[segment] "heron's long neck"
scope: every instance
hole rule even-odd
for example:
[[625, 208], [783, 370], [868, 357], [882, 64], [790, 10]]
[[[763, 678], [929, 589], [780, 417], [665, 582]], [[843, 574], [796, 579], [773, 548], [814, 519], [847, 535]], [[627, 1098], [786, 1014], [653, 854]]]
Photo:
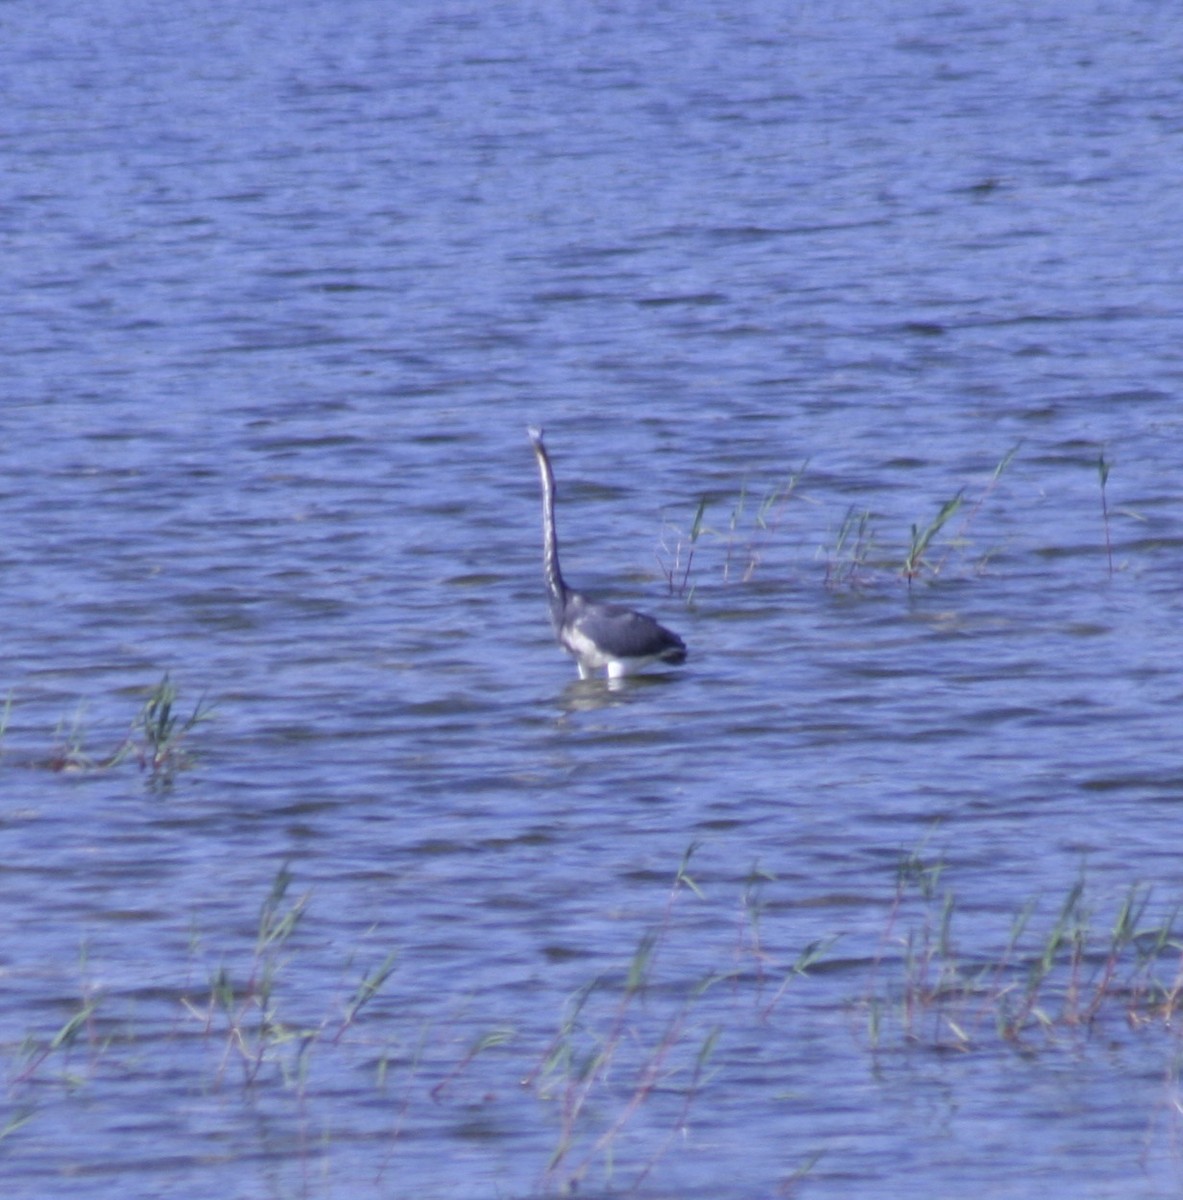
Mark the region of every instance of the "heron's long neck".
[[545, 452], [539, 445], [537, 453], [542, 485], [543, 521], [543, 554], [544, 576], [553, 618], [556, 624], [560, 621], [568, 593], [567, 587], [561, 573], [554, 511], [555, 505], [555, 488], [553, 472]]

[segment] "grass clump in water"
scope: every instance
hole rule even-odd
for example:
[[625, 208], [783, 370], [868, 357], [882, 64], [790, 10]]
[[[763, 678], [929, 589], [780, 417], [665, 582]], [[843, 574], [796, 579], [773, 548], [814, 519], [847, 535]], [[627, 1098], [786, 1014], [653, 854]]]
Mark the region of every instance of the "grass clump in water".
[[[981, 929], [982, 913], [966, 914], [950, 884], [952, 870], [925, 845], [898, 858], [887, 924], [874, 954], [833, 960], [824, 930], [800, 952], [776, 953], [777, 941], [812, 917], [807, 886], [784, 897], [777, 877], [758, 862], [738, 878], [739, 897], [718, 914], [692, 871], [693, 844], [680, 861], [659, 911], [607, 969], [576, 988], [557, 1016], [550, 992], [512, 988], [481, 1001], [454, 1036], [446, 1029], [444, 1008], [454, 997], [424, 994], [421, 980], [399, 995], [401, 954], [388, 950], [359, 970], [351, 954], [327, 999], [316, 955], [331, 939], [309, 927], [313, 899], [284, 864], [260, 903], [197, 972], [196, 937], [180, 984], [164, 980], [136, 1005], [160, 1004], [164, 1015], [110, 1039], [108, 1011], [120, 994], [89, 988], [60, 1000], [54, 1018], [10, 1052], [9, 1109], [0, 1122], [0, 1140], [15, 1148], [52, 1085], [52, 1114], [68, 1113], [74, 1094], [128, 1070], [135, 1079], [149, 1062], [167, 1062], [171, 1088], [231, 1109], [223, 1134], [246, 1165], [255, 1147], [240, 1138], [234, 1099], [290, 1140], [292, 1172], [330, 1171], [337, 1137], [377, 1148], [376, 1180], [395, 1166], [404, 1133], [477, 1153], [488, 1140], [494, 1157], [525, 1152], [544, 1193], [661, 1187], [662, 1163], [676, 1179], [683, 1151], [709, 1153], [712, 1104], [797, 1105], [804, 1114], [824, 1079], [795, 1061], [788, 1044], [817, 1038], [817, 1046], [851, 1045], [841, 1015], [847, 1005], [866, 1018], [871, 1052], [900, 1046], [966, 1053], [986, 1047], [1020, 1048], [1025, 1058], [1066, 1043], [1075, 1057], [1095, 1031], [1111, 1046], [1115, 1027], [1167, 1029], [1183, 1006], [1183, 951], [1175, 907], [1159, 913], [1148, 886], [1130, 887], [1107, 918], [1098, 913], [1082, 875], [1055, 904], [1029, 901], [975, 951], [963, 929]], [[789, 1151], [804, 1165], [784, 1181], [786, 1188], [814, 1167], [817, 1149], [804, 1144]], [[510, 996], [527, 1011], [494, 1012]]]
[[958, 910], [955, 892], [939, 885], [945, 864], [912, 854], [902, 858], [884, 944], [899, 947], [894, 961], [883, 952], [875, 960], [872, 991], [866, 1002], [869, 1041], [876, 1050], [885, 1042], [888, 1021], [893, 1019], [905, 1041], [943, 1049], [968, 1050], [982, 1044], [988, 1032], [1005, 1043], [1028, 1046], [1036, 1035], [1051, 1043], [1070, 1035], [1091, 1033], [1102, 1021], [1119, 1018], [1131, 1029], [1152, 1023], [1171, 1024], [1183, 1008], [1183, 936], [1177, 929], [1178, 905], [1156, 918], [1151, 913], [1152, 891], [1142, 884], [1130, 886], [1109, 922], [1102, 920], [1088, 901], [1083, 875], [1074, 883], [1041, 930], [1036, 923], [1040, 902], [1029, 900], [1012, 919], [1003, 949], [995, 955], [959, 953], [954, 931]]
[[[999, 459], [982, 491], [971, 504], [963, 487], [943, 503], [928, 521], [912, 523], [906, 547], [882, 544], [876, 534], [874, 509], [864, 504], [849, 505], [837, 529], [818, 550], [817, 557], [824, 561], [825, 583], [828, 589], [857, 588], [881, 578], [903, 578], [910, 588], [916, 579], [940, 577], [956, 551], [964, 560], [970, 552], [969, 527], [1019, 452], [1018, 442]], [[686, 529], [666, 522], [657, 558], [670, 593], [691, 602], [704, 575], [716, 573], [723, 586], [752, 584], [765, 566], [792, 500], [816, 504], [801, 488], [809, 464], [807, 460], [784, 482], [765, 492], [759, 503], [753, 503], [746, 481], [732, 505], [725, 527], [715, 529], [705, 521], [710, 498], [702, 496]], [[971, 560], [979, 571], [991, 554]], [[962, 518], [954, 532], [950, 525], [959, 514]]]
[[[186, 1008], [203, 1023], [208, 1033], [220, 1027], [226, 1042], [218, 1079], [233, 1057], [241, 1063], [244, 1082], [253, 1083], [266, 1063], [278, 1063], [289, 1082], [303, 1066], [303, 1053], [320, 1034], [320, 1030], [287, 1023], [280, 1015], [275, 984], [284, 959], [283, 950], [303, 920], [311, 892], [289, 899], [288, 893], [293, 877], [286, 864], [278, 871], [269, 893], [261, 906], [253, 955], [243, 982], [236, 984], [233, 972], [222, 962], [211, 977], [208, 1000], [204, 1012], [191, 1001], [185, 1001]], [[290, 1058], [284, 1057], [284, 1051], [295, 1046], [296, 1054]]]
[[962, 492], [958, 493], [943, 504], [934, 518], [923, 528], [914, 523], [911, 527], [911, 542], [900, 572], [911, 587], [913, 580], [925, 570], [937, 575], [940, 568], [927, 558], [928, 551], [937, 535], [960, 508], [962, 503]]
[[707, 1078], [707, 1068], [721, 1030], [712, 1026], [689, 1048], [687, 1040], [694, 999], [707, 984], [692, 990], [673, 1014], [654, 1019], [643, 1003], [654, 983], [658, 955], [670, 928], [675, 900], [685, 890], [702, 895], [687, 868], [696, 847], [691, 844], [679, 865], [660, 925], [642, 935], [621, 979], [595, 978], [574, 994], [554, 1039], [526, 1083], [556, 1111], [560, 1133], [546, 1170], [546, 1184], [564, 1194], [576, 1192], [595, 1163], [600, 1163], [610, 1185], [616, 1169], [616, 1146], [629, 1122], [641, 1108], [658, 1096], [674, 1104], [662, 1106], [670, 1117], [667, 1137], [636, 1169], [630, 1186], [635, 1190], [653, 1170], [686, 1123], [688, 1111]]
[[131, 732], [116, 760], [131, 755], [154, 782], [165, 784], [171, 782], [177, 771], [189, 765], [191, 760], [184, 743], [191, 731], [199, 724], [209, 719], [212, 711], [203, 697], [198, 700], [189, 716], [182, 719], [176, 711], [177, 690], [167, 671], [159, 683], [153, 687], [140, 711], [133, 720]]
[[[127, 761], [137, 762], [153, 787], [166, 788], [173, 783], [178, 772], [191, 766], [193, 760], [186, 744], [196, 726], [210, 719], [213, 711], [202, 696], [187, 717], [177, 711], [178, 692], [167, 671], [159, 682], [149, 689], [146, 699], [132, 721], [129, 731], [111, 753], [96, 755], [86, 747], [90, 734], [86, 720], [87, 706], [80, 704], [70, 718], [59, 722], [54, 735], [54, 743], [48, 758], [29, 764], [62, 773], [80, 773], [110, 770]], [[13, 699], [10, 693], [0, 715], [0, 740], [8, 730], [13, 708]]]
[[[770, 542], [777, 532], [789, 503], [798, 490], [798, 486], [808, 464], [804, 463], [786, 482], [769, 489], [752, 510], [746, 481], [732, 506], [725, 531], [706, 525], [705, 516], [710, 500], [707, 496], [701, 497], [687, 531], [666, 522], [657, 558], [670, 595], [680, 596], [688, 604], [692, 603], [697, 584], [691, 577], [700, 542], [709, 539], [721, 548], [723, 562], [720, 567], [722, 584], [750, 583], [754, 578]], [[751, 524], [745, 528], [745, 520], [751, 508]]]

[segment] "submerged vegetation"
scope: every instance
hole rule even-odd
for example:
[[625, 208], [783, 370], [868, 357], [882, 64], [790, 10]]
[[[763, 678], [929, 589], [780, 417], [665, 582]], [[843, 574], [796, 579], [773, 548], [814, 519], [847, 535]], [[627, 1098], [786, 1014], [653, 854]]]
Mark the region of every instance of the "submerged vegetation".
[[[64, 1016], [3, 1049], [8, 1099], [0, 1139], [15, 1143], [48, 1102], [55, 1113], [97, 1075], [133, 1074], [162, 1053], [191, 1097], [240, 1095], [252, 1108], [286, 1103], [300, 1131], [296, 1158], [323, 1166], [339, 1137], [382, 1138], [390, 1170], [396, 1168], [404, 1131], [433, 1123], [480, 1122], [483, 1140], [501, 1135], [536, 1150], [535, 1184], [542, 1192], [565, 1195], [600, 1185], [634, 1192], [709, 1121], [712, 1088], [736, 1074], [751, 1087], [755, 1068], [779, 1094], [777, 1039], [820, 1038], [832, 1047], [854, 1031], [851, 1049], [883, 1067], [886, 1050], [1032, 1056], [1085, 1052], [1093, 1041], [1111, 1054], [1118, 1028], [1135, 1039], [1152, 1030], [1170, 1039], [1159, 1053], [1168, 1077], [1177, 1082], [1180, 1059], [1174, 1028], [1183, 1004], [1183, 939], [1177, 903], [1156, 909], [1150, 889], [1134, 885], [1103, 918], [1083, 878], [1055, 901], [1032, 900], [1006, 919], [1002, 934], [985, 929], [981, 909], [966, 914], [977, 935], [961, 932], [962, 914], [943, 860], [918, 851], [901, 855], [893, 887], [885, 887], [880, 930], [848, 929], [785, 952], [768, 926], [774, 875], [755, 864], [734, 899], [718, 908], [691, 874], [692, 845], [678, 867], [657, 918], [616, 964], [575, 988], [548, 1036], [539, 1012], [444, 1011], [462, 997], [437, 997], [433, 1014], [398, 983], [408, 963], [397, 948], [367, 950], [368, 965], [338, 964], [328, 984], [303, 962], [324, 940], [309, 924], [314, 892], [295, 890], [291, 867], [281, 867], [259, 909], [254, 935], [218, 939], [207, 953], [197, 933], [175, 984], [154, 989], [166, 1010], [150, 1032], [136, 1032], [143, 1010], [122, 1011], [115, 980], [102, 991], [87, 982]], [[786, 1166], [786, 1191], [825, 1157], [825, 1146], [797, 1146]], [[378, 1121], [355, 1133], [339, 1126], [346, 1094]], [[712, 917], [732, 949], [704, 953], [703, 920]], [[871, 933], [876, 946], [869, 954], [850, 950]], [[750, 1058], [753, 1043], [767, 1049], [759, 1067]], [[317, 1013], [308, 994], [328, 996]]]

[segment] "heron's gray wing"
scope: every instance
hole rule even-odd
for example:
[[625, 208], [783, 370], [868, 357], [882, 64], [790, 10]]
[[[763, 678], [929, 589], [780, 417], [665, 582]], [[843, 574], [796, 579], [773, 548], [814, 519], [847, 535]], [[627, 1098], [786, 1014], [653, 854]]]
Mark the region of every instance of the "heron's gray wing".
[[592, 641], [602, 652], [619, 659], [638, 659], [661, 656], [677, 651], [684, 651], [684, 644], [681, 639], [650, 616], [613, 604], [583, 602], [571, 625], [578, 634]]

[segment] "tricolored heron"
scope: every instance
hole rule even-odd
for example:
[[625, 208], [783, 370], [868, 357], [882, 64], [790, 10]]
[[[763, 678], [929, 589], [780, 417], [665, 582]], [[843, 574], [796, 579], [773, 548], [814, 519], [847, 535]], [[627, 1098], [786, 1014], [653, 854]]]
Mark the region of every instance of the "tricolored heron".
[[596, 602], [568, 587], [561, 573], [554, 513], [555, 499], [554, 477], [540, 428], [529, 427], [528, 432], [539, 466], [542, 487], [543, 517], [544, 575], [548, 594], [552, 624], [560, 645], [575, 657], [581, 679], [588, 679], [596, 669], [605, 668], [608, 679], [615, 679], [634, 672], [653, 662], [680, 664], [686, 659], [687, 649], [681, 638], [649, 616], [615, 604]]

